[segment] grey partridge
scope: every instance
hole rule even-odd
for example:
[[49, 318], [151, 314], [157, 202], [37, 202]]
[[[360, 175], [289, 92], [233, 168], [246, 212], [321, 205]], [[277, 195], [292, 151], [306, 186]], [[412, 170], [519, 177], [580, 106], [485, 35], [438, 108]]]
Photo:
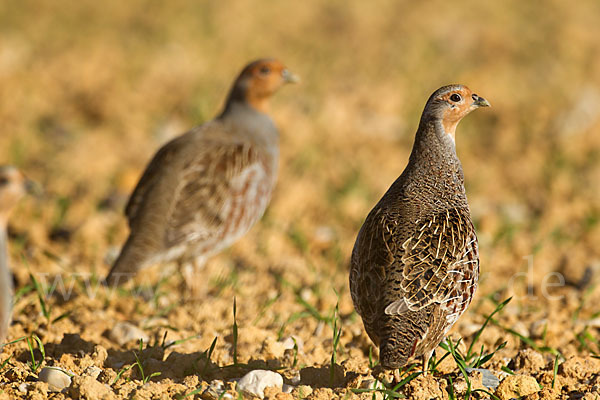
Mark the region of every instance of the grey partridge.
[[12, 210], [23, 195], [27, 192], [29, 185], [29, 181], [25, 179], [22, 173], [12, 166], [0, 166], [0, 345], [5, 340], [10, 322], [12, 298], [12, 280], [8, 265], [7, 236], [7, 227], [8, 219]]
[[107, 284], [115, 285], [125, 282], [141, 269], [154, 264], [177, 260], [191, 263], [192, 268], [183, 274], [187, 284], [194, 292], [198, 285], [198, 273], [208, 258], [232, 244], [242, 236], [261, 218], [270, 199], [276, 180], [278, 164], [279, 136], [276, 126], [267, 113], [271, 96], [286, 83], [296, 82], [297, 78], [279, 61], [272, 59], [260, 59], [249, 64], [242, 70], [232, 86], [223, 111], [215, 118], [172, 140], [158, 150], [150, 162], [129, 199], [125, 212], [129, 222], [130, 234], [107, 278]]
[[455, 150], [455, 129], [461, 119], [476, 108], [489, 106], [489, 102], [462, 85], [449, 85], [436, 90], [428, 100], [423, 111], [408, 164], [403, 172], [368, 215], [358, 234], [351, 257], [350, 286], [352, 300], [370, 338], [379, 348], [380, 365], [388, 370], [404, 367], [412, 358], [423, 357], [424, 373], [433, 351], [469, 305], [478, 284], [479, 270], [478, 244], [466, 197], [462, 167]]

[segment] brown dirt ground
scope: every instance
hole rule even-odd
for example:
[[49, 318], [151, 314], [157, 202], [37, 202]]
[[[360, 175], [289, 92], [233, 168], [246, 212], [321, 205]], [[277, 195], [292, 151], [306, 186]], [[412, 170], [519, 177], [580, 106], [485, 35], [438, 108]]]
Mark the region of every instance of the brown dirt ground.
[[[481, 284], [473, 303], [451, 332], [463, 353], [497, 303], [512, 296], [511, 302], [487, 325], [475, 347], [488, 352], [507, 342], [484, 366], [503, 380], [495, 395], [505, 399], [527, 393], [526, 399], [592, 399], [600, 397], [599, 329], [600, 229], [600, 2], [587, 0], [571, 3], [553, 0], [540, 4], [515, 0], [503, 2], [389, 1], [218, 2], [82, 1], [69, 3], [25, 1], [0, 3], [0, 161], [15, 164], [45, 188], [43, 197], [23, 200], [10, 223], [11, 251], [17, 294], [9, 340], [38, 335], [46, 356], [36, 347], [33, 357], [42, 367], [34, 368], [26, 339], [6, 346], [0, 356], [0, 398], [117, 398], [164, 399], [192, 393], [188, 398], [212, 398], [205, 390], [214, 379], [224, 381], [227, 392], [237, 398], [234, 381], [250, 369], [277, 369], [294, 391], [266, 390], [268, 399], [372, 398], [373, 394], [352, 392], [372, 378], [369, 362], [370, 343], [353, 308], [347, 286], [347, 263], [356, 233], [368, 211], [404, 167], [423, 104], [431, 91], [444, 84], [463, 81], [494, 105], [469, 116], [458, 129], [457, 145], [466, 175], [467, 190], [481, 246]], [[140, 276], [133, 287], [108, 292], [96, 285], [127, 234], [122, 208], [149, 156], [166, 140], [215, 114], [233, 77], [248, 60], [265, 55], [277, 56], [303, 77], [303, 84], [286, 88], [275, 98], [272, 113], [283, 135], [280, 180], [267, 215], [245, 238], [208, 264], [201, 298], [189, 299], [174, 265], [157, 267]], [[418, 377], [399, 390], [408, 398], [463, 398], [466, 384], [453, 359], [447, 357], [432, 375]], [[52, 393], [36, 377], [43, 366], [58, 366], [76, 375], [65, 393]], [[141, 353], [135, 340], [121, 345], [108, 337], [113, 325], [127, 320], [149, 335]], [[333, 376], [330, 369], [334, 339], [333, 320], [342, 326]], [[41, 303], [30, 274], [47, 288], [62, 282]], [[294, 336], [301, 345], [297, 353], [280, 342]], [[233, 298], [237, 299], [237, 347], [233, 336]], [[146, 375], [159, 372], [144, 384], [140, 369], [134, 365], [136, 352]], [[478, 389], [481, 377], [475, 371], [468, 380]], [[97, 378], [90, 374], [90, 365], [102, 369]], [[515, 371], [516, 377], [501, 373], [503, 368]], [[217, 338], [209, 361], [205, 355]], [[238, 366], [232, 367], [236, 349]]]

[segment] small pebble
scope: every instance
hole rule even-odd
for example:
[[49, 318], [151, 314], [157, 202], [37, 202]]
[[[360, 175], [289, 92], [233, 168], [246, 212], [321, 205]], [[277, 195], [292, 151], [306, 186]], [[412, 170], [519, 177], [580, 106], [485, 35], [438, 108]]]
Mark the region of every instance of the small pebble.
[[128, 322], [117, 322], [113, 328], [110, 331], [108, 335], [109, 338], [121, 346], [132, 341], [139, 341], [140, 338], [146, 343], [148, 342], [149, 338], [146, 333], [136, 326]]
[[97, 379], [99, 376], [103, 371], [102, 369], [96, 366], [92, 365], [87, 368], [86, 369], [83, 374], [83, 375], [93, 377], [91, 378]]
[[307, 288], [303, 288], [300, 292], [300, 296], [303, 300], [308, 302], [312, 300], [313, 294], [311, 289]]
[[360, 386], [361, 389], [386, 389], [385, 385], [381, 382], [377, 380], [368, 378], [363, 380], [362, 379]]
[[28, 387], [27, 383], [23, 382], [18, 386], [18, 390], [20, 393], [27, 394], [28, 392]]
[[255, 370], [250, 372], [240, 379], [237, 385], [238, 390], [260, 398], [264, 398], [264, 391], [266, 387], [277, 387], [282, 390], [283, 384], [283, 379], [281, 375], [272, 371], [266, 370]]
[[500, 382], [499, 378], [493, 373], [489, 370], [481, 368], [468, 368], [466, 369], [469, 374], [473, 371], [477, 371], [482, 373], [482, 384], [488, 388], [494, 390], [497, 388]]
[[214, 380], [210, 382], [210, 383], [208, 388], [202, 393], [202, 398], [217, 399], [234, 399], [230, 394], [224, 392], [227, 390], [225, 389], [224, 382], [220, 380]]
[[40, 381], [48, 383], [49, 390], [55, 392], [59, 392], [71, 385], [71, 378], [67, 372], [59, 368], [55, 367], [45, 367], [40, 371], [39, 376]]
[[290, 336], [283, 340], [282, 343], [284, 347], [284, 349], [288, 350], [289, 349], [293, 349], [295, 345], [294, 340], [295, 339], [298, 350], [300, 353], [303, 349], [304, 344], [302, 339], [300, 337], [296, 336]]

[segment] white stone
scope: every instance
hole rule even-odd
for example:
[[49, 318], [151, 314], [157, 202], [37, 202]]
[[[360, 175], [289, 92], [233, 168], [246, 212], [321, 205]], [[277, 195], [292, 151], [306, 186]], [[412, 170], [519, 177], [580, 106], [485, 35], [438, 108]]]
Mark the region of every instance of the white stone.
[[361, 381], [360, 388], [363, 389], [374, 389], [372, 390], [386, 389], [385, 385], [381, 382], [377, 380], [368, 378], [366, 379]]
[[302, 288], [300, 292], [300, 296], [304, 301], [308, 302], [312, 300], [313, 294], [311, 289], [307, 288]]
[[584, 325], [586, 325], [589, 327], [596, 328], [600, 328], [600, 318], [596, 318], [586, 321], [584, 321]]
[[144, 343], [148, 343], [149, 338], [146, 333], [136, 326], [128, 322], [117, 322], [108, 334], [109, 338], [121, 346], [132, 341], [139, 341], [139, 339], [143, 339]]
[[299, 337], [294, 335], [289, 337], [288, 337], [282, 341], [283, 346], [285, 350], [290, 350], [294, 348], [295, 343], [294, 342], [294, 338], [299, 352], [302, 352], [304, 344], [302, 339]]
[[55, 392], [59, 392], [71, 385], [71, 378], [67, 372], [59, 368], [55, 367], [44, 367], [39, 374], [39, 379], [40, 381], [48, 383], [49, 390]]
[[261, 398], [264, 398], [264, 389], [268, 387], [277, 387], [282, 390], [283, 384], [283, 379], [281, 375], [272, 371], [266, 370], [255, 370], [250, 372], [240, 379], [237, 385], [239, 391]]
[[23, 382], [18, 386], [18, 390], [20, 393], [27, 394], [28, 392], [28, 387], [27, 383]]

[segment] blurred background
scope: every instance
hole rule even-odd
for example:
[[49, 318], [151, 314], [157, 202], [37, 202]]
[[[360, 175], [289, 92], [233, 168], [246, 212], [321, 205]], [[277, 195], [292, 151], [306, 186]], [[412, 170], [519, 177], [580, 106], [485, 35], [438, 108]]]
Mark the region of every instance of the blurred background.
[[[286, 2], [230, 0], [226, 2], [169, 0], [46, 2], [23, 0], [0, 3], [0, 162], [15, 164], [46, 189], [43, 201], [31, 199], [22, 203], [11, 223], [13, 264], [20, 284], [28, 282], [28, 270], [53, 274], [87, 271], [103, 277], [108, 270], [106, 255], [118, 249], [128, 233], [122, 209], [148, 159], [165, 141], [213, 117], [220, 109], [232, 81], [247, 61], [266, 56], [278, 58], [303, 79], [300, 85], [285, 87], [273, 100], [271, 115], [281, 131], [280, 177], [274, 198], [264, 219], [239, 243], [212, 262], [207, 271], [210, 281], [211, 304], [229, 316], [232, 294], [248, 299], [237, 312], [252, 319], [269, 299], [278, 299], [261, 326], [266, 330], [278, 329], [290, 313], [303, 307], [296, 302], [298, 292], [319, 310], [329, 310], [339, 301], [341, 314], [349, 316], [353, 310], [347, 286], [347, 266], [353, 242], [366, 214], [405, 167], [422, 108], [432, 91], [448, 83], [463, 83], [491, 102], [493, 108], [476, 111], [459, 124], [456, 149], [464, 167], [467, 193], [480, 242], [482, 279], [474, 306], [457, 329], [461, 330], [494, 308], [494, 303], [513, 295], [513, 317], [504, 317], [528, 336], [535, 337], [535, 321], [546, 320], [545, 341], [563, 352], [599, 350], [593, 339], [581, 348], [581, 324], [565, 325], [577, 310], [577, 318], [595, 319], [600, 295], [594, 290], [600, 268], [600, 2], [595, 0], [565, 1], [429, 1], [347, 0]], [[128, 310], [104, 304], [103, 311], [120, 318], [131, 317]], [[353, 316], [346, 323], [362, 336], [360, 320]], [[300, 319], [289, 330], [303, 332]], [[60, 322], [84, 331], [76, 321]]]

